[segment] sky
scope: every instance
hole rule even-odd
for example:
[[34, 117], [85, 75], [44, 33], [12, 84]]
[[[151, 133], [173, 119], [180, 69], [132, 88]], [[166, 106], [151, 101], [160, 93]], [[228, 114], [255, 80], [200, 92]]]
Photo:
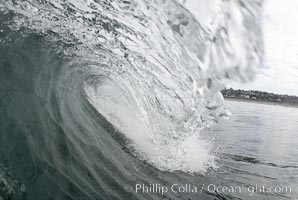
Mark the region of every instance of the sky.
[[[298, 95], [298, 0], [265, 0], [263, 7], [263, 16], [262, 20], [263, 26], [263, 38], [265, 46], [265, 53], [264, 62], [258, 72], [254, 81], [246, 84], [235, 82], [231, 82], [227, 83], [227, 87], [231, 87], [236, 89], [257, 90], [271, 92], [279, 94]], [[201, 22], [201, 18], [209, 15], [207, 13], [210, 6], [221, 0], [186, 0], [186, 6]]]

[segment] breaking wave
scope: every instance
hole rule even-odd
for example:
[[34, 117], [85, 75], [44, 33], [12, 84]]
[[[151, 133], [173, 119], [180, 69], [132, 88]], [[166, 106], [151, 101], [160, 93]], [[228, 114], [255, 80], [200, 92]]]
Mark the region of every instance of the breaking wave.
[[172, 171], [179, 170], [191, 173], [204, 173], [210, 167], [215, 167], [215, 157], [212, 151], [212, 142], [201, 135], [201, 130], [211, 125], [220, 117], [227, 115], [220, 92], [226, 79], [246, 81], [251, 80], [262, 61], [263, 48], [260, 19], [261, 1], [219, 0], [210, 2], [200, 0], [206, 18], [197, 18], [184, 7], [183, 3], [172, 0], [58, 0], [52, 1], [42, 0], [29, 0], [15, 1], [1, 0], [0, 5], [0, 71], [1, 144], [0, 150], [16, 164], [20, 170], [29, 170], [29, 182], [39, 178], [41, 167], [67, 195], [83, 200], [73, 188], [78, 188], [85, 196], [106, 199], [122, 199], [122, 194], [114, 193], [111, 188], [119, 186], [125, 180], [139, 179], [146, 180], [147, 175], [141, 174], [139, 160], [143, 163], [163, 171]]

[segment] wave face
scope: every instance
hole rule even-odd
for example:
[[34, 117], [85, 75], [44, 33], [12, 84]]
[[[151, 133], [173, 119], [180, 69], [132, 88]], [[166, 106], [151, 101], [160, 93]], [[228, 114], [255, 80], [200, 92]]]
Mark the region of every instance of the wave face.
[[[124, 192], [115, 192], [124, 182], [140, 180], [146, 181], [152, 175], [154, 167], [164, 172], [179, 170], [192, 173], [203, 173], [211, 166], [215, 166], [214, 162], [215, 156], [211, 153], [212, 143], [201, 137], [200, 131], [215, 122], [219, 117], [228, 114], [223, 105], [223, 99], [220, 92], [226, 79], [248, 81], [253, 78], [256, 70], [262, 61], [263, 47], [260, 20], [261, 1], [222, 0], [214, 1], [214, 8], [204, 11], [205, 18], [196, 19], [182, 4], [173, 0], [166, 1], [150, 0], [69, 0], [41, 1], [37, 0], [7, 1], [0, 1], [0, 102], [1, 150], [15, 168], [25, 185], [31, 185], [30, 194], [38, 199], [38, 188], [43, 191], [47, 181], [54, 185], [42, 195], [60, 195], [57, 188], [65, 195], [74, 199], [123, 199]], [[140, 198], [141, 194], [129, 194], [131, 199]], [[142, 169], [152, 165], [148, 173], [142, 173]], [[201, 0], [202, 9], [209, 3]], [[39, 181], [41, 176], [44, 181]]]

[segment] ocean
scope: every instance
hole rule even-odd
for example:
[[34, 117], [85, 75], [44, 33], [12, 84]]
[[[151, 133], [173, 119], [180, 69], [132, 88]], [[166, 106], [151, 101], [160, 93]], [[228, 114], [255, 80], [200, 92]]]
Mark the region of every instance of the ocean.
[[246, 82], [253, 79], [263, 59], [263, 46], [261, 16], [262, 1], [257, 0], [245, 1], [215, 1], [214, 9], [205, 9], [210, 4], [202, 1], [205, 18], [197, 19], [179, 1], [171, 0], [57, 0], [53, 1], [39, 0], [7, 1], [0, 1], [0, 200], [26, 199], [31, 200], [59, 200], [74, 199], [79, 200], [188, 199], [295, 199], [297, 182], [295, 171], [297, 167], [295, 137], [297, 108], [238, 102], [224, 101], [221, 91], [226, 81], [231, 79]]

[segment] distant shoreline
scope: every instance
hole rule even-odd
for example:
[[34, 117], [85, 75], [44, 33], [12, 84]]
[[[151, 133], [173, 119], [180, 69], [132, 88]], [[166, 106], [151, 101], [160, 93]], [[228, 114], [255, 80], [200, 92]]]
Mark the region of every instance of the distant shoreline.
[[251, 91], [239, 90], [235, 90], [231, 88], [229, 89], [225, 89], [221, 91], [223, 95], [226, 100], [239, 101], [256, 103], [272, 105], [278, 105], [290, 107], [298, 107], [298, 97], [294, 96], [284, 95], [278, 95], [278, 94], [249, 90]]
[[260, 104], [271, 105], [282, 106], [287, 107], [291, 107], [298, 108], [298, 104], [290, 104], [284, 103], [272, 102], [266, 101], [254, 100], [246, 99], [234, 98], [224, 97], [225, 101], [235, 101], [240, 102], [255, 103]]
[[298, 105], [298, 97], [294, 96], [287, 95], [283, 95], [265, 92], [263, 92], [255, 90], [248, 90], [250, 91], [243, 90], [237, 89], [239, 90], [235, 90], [232, 88], [228, 89], [225, 89], [221, 91], [221, 92], [224, 97], [224, 98], [241, 100], [253, 102], [258, 102], [272, 104], [284, 105], [297, 107]]

